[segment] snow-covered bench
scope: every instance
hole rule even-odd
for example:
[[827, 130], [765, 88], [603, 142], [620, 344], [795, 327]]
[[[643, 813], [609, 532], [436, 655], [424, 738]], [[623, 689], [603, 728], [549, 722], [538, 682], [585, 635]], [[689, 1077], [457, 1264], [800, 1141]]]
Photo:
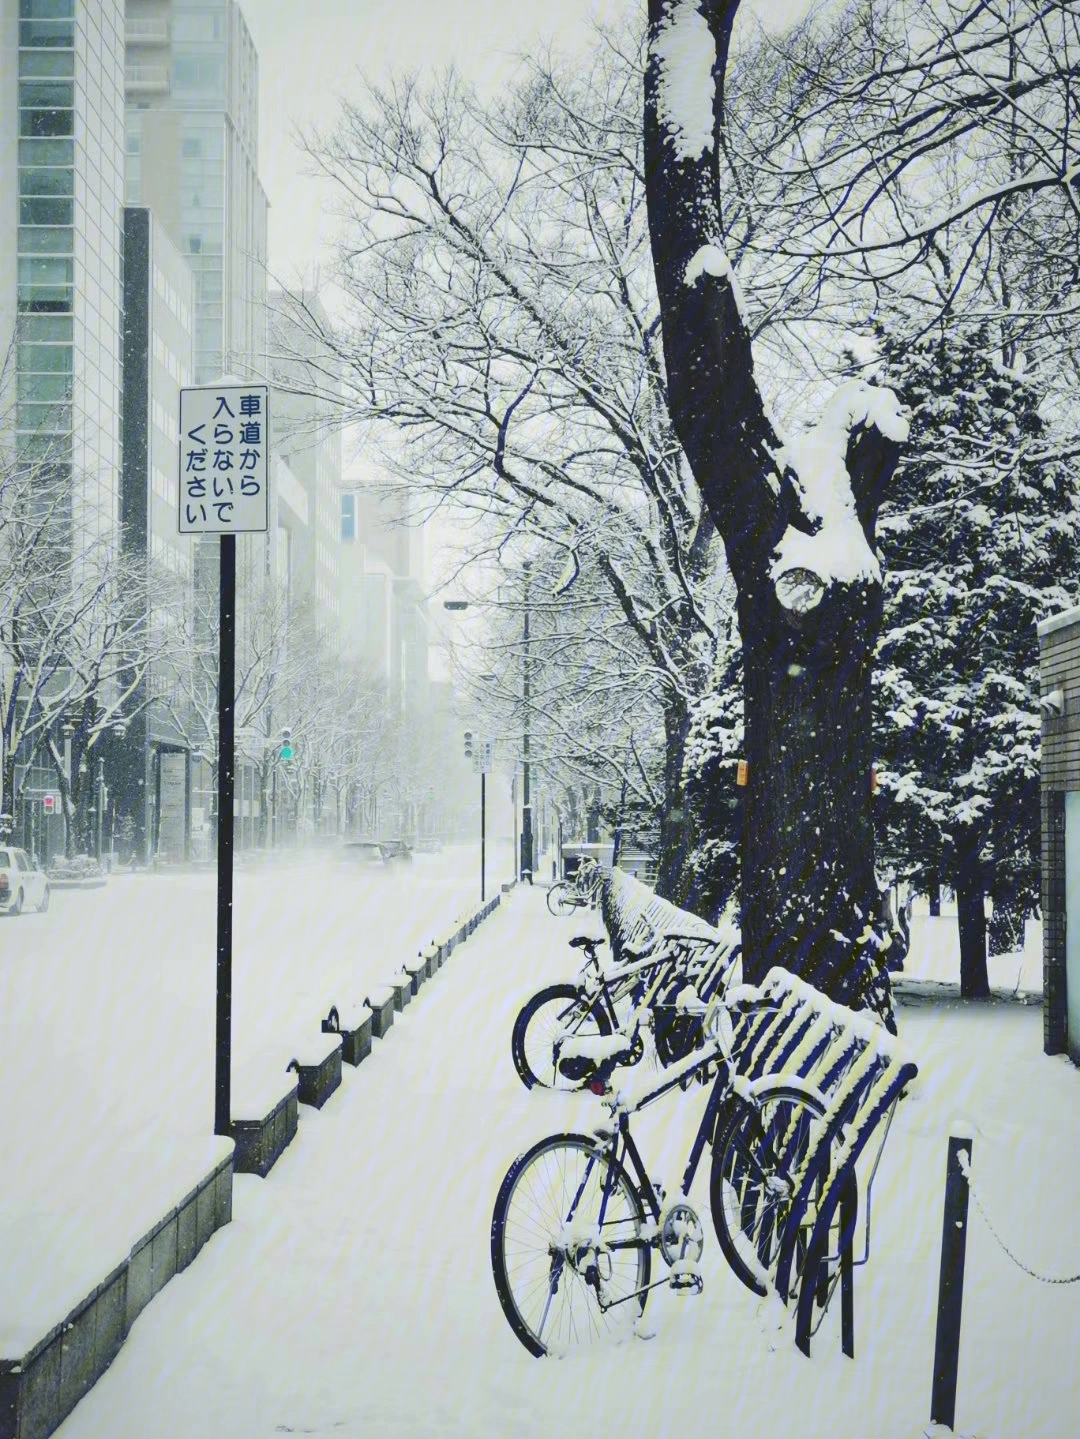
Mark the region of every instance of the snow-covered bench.
[[[853, 1267], [869, 1258], [869, 1193], [895, 1108], [919, 1072], [901, 1043], [868, 1014], [844, 1008], [786, 970], [773, 968], [761, 986], [729, 991], [728, 999], [741, 1013], [735, 1024], [735, 1053], [742, 1085], [749, 1085], [767, 1075], [789, 1077], [818, 1101], [824, 1111], [792, 1178], [793, 1191], [779, 1245], [775, 1247], [769, 1280], [785, 1304], [796, 1290], [796, 1345], [809, 1356], [816, 1309], [827, 1307], [837, 1270], [841, 1295], [841, 1339], [844, 1354], [854, 1356]], [[869, 1170], [866, 1182], [866, 1249], [858, 1261], [853, 1253], [860, 1197], [857, 1165], [865, 1153]], [[877, 1135], [876, 1150], [867, 1148]]]

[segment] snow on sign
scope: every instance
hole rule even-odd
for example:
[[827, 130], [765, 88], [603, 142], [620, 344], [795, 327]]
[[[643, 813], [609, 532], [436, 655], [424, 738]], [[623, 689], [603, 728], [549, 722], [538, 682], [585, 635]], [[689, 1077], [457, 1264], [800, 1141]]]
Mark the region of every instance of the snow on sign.
[[179, 533], [217, 534], [263, 532], [268, 530], [268, 388], [264, 385], [225, 384], [180, 389]]

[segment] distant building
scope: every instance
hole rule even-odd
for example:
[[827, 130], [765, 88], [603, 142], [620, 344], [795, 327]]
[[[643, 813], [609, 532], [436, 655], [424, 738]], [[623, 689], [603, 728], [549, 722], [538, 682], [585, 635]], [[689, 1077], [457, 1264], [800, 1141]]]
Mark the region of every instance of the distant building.
[[269, 376], [272, 386], [270, 407], [273, 453], [285, 464], [305, 494], [307, 507], [304, 523], [288, 531], [292, 593], [308, 598], [314, 605], [318, 630], [336, 644], [340, 614], [338, 575], [338, 538], [341, 479], [341, 447], [339, 417], [330, 392], [332, 385], [327, 366], [321, 364], [310, 329], [300, 322], [298, 311], [308, 310], [318, 323], [327, 319], [318, 298], [307, 291], [289, 295], [277, 289], [268, 295]]
[[194, 383], [214, 382], [224, 374], [261, 375], [264, 371], [267, 228], [267, 200], [258, 177], [258, 57], [236, 0], [128, 0], [125, 8], [126, 192], [127, 203], [151, 208], [191, 267], [194, 279]]
[[428, 707], [428, 626], [423, 578], [423, 529], [402, 512], [403, 496], [396, 504], [365, 489], [345, 490], [340, 496], [340, 617], [343, 653], [381, 678], [394, 711], [402, 718], [425, 715]]
[[[226, 374], [261, 378], [266, 366], [266, 308], [267, 200], [258, 176], [258, 58], [237, 0], [128, 0], [124, 8], [126, 52], [124, 67], [125, 195], [129, 207], [148, 210], [191, 274], [191, 384], [212, 383]], [[148, 852], [163, 858], [178, 858], [178, 824], [168, 810], [187, 805], [184, 855], [205, 841], [214, 800], [211, 764], [203, 755], [210, 739], [191, 752], [170, 749], [164, 736], [148, 747], [157, 755], [151, 812], [157, 815], [146, 836]], [[239, 575], [275, 574], [283, 559], [274, 529], [268, 535], [241, 536], [237, 557]], [[217, 585], [217, 544], [205, 540], [194, 542], [189, 554], [198, 611], [212, 612]], [[254, 833], [249, 766], [239, 759], [235, 780], [240, 802], [237, 844], [250, 843]], [[148, 531], [150, 550], [168, 563], [175, 547], [164, 534]], [[238, 624], [244, 623], [245, 593], [242, 580], [238, 597]]]

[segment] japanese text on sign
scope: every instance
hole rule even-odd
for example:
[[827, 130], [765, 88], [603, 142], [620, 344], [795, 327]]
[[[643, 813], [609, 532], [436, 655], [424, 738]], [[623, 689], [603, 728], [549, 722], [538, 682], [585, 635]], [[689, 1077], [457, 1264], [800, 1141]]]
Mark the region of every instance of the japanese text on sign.
[[228, 533], [265, 532], [268, 528], [268, 391], [265, 385], [226, 384], [180, 390], [180, 444], [179, 531], [183, 533]]

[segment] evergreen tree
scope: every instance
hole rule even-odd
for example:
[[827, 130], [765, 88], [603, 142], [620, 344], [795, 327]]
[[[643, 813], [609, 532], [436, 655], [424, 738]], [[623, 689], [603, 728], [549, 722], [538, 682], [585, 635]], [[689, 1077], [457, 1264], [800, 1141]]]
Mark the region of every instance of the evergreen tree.
[[1055, 453], [1039, 410], [1040, 392], [1022, 373], [1004, 366], [989, 333], [944, 329], [909, 343], [881, 336], [884, 378], [912, 413], [909, 447], [880, 514], [878, 530], [886, 567], [884, 617], [878, 655], [875, 704], [876, 744], [881, 771], [877, 824], [882, 856], [924, 893], [949, 883], [957, 895], [962, 993], [969, 996], [987, 993], [985, 896], [992, 898], [991, 952], [1006, 952], [1022, 945], [1023, 919], [1037, 908], [1039, 890], [1039, 715], [1037, 621], [1073, 603], [1079, 538], [1076, 477]]

